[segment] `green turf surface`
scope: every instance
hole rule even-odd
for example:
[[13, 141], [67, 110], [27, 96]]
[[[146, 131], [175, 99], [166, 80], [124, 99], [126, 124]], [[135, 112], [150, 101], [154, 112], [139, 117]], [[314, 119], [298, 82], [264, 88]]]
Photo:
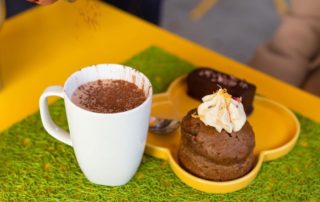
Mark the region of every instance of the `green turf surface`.
[[[104, 201], [320, 201], [320, 125], [300, 115], [297, 115], [301, 124], [301, 132], [299, 140], [294, 149], [286, 156], [270, 162], [264, 163], [262, 169], [256, 179], [245, 189], [230, 194], [208, 194], [192, 189], [181, 182], [171, 170], [167, 162], [145, 155], [138, 171], [133, 179], [126, 185], [119, 187], [108, 187], [91, 184], [84, 176], [78, 166], [72, 148], [54, 139], [46, 133], [42, 126], [39, 113], [35, 113], [0, 134], [0, 201]], [[155, 47], [148, 49], [131, 59], [127, 64], [138, 69], [146, 74], [150, 79], [156, 92], [163, 92], [175, 78], [193, 69], [192, 65]], [[53, 118], [57, 124], [66, 129], [67, 127], [63, 101], [59, 100], [51, 106], [50, 110]]]

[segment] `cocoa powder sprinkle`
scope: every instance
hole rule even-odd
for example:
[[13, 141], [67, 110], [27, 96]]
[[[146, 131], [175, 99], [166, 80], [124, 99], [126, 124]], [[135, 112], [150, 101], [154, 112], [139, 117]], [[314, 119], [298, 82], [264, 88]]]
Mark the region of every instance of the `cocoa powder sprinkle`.
[[76, 89], [72, 96], [72, 101], [78, 106], [87, 110], [100, 113], [115, 113], [120, 112], [127, 111], [136, 107], [142, 104], [146, 99], [146, 97], [142, 89], [138, 88], [135, 84], [127, 81], [121, 80], [113, 80], [107, 79], [105, 80], [99, 80], [87, 83], [80, 86]]

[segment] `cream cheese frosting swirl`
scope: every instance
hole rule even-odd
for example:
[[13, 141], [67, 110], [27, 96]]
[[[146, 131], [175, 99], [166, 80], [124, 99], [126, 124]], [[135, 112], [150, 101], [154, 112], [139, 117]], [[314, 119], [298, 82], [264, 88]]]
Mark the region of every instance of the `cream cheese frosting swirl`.
[[246, 121], [246, 115], [242, 104], [240, 99], [236, 100], [232, 98], [230, 94], [227, 93], [226, 89], [219, 89], [217, 92], [206, 96], [202, 98], [203, 103], [198, 106], [197, 111], [199, 117], [202, 122], [206, 125], [214, 127], [220, 133], [224, 128], [228, 133], [240, 131]]

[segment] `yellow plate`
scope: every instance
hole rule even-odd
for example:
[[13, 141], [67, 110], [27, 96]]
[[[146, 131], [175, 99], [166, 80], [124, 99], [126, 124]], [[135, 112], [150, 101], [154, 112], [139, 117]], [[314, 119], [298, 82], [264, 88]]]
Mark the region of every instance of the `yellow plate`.
[[[171, 134], [163, 135], [158, 135], [149, 133], [145, 152], [148, 154], [161, 159], [168, 160], [171, 167], [175, 174], [186, 184], [194, 188], [205, 192], [214, 193], [226, 193], [236, 191], [245, 187], [255, 178], [259, 171], [263, 162], [276, 159], [287, 154], [294, 146], [298, 138], [300, 130], [300, 125], [295, 115], [287, 108], [282, 105], [264, 97], [256, 96], [254, 103], [254, 112], [250, 115], [249, 120], [255, 132], [256, 145], [254, 151], [256, 162], [254, 168], [246, 175], [233, 181], [219, 182], [211, 181], [199, 178], [189, 173], [178, 164], [177, 154], [180, 138], [180, 129]], [[181, 77], [173, 82], [166, 93], [158, 94], [153, 97], [152, 111], [152, 115], [158, 117], [180, 119], [190, 110], [198, 106], [200, 102], [193, 99], [187, 95], [185, 77]]]

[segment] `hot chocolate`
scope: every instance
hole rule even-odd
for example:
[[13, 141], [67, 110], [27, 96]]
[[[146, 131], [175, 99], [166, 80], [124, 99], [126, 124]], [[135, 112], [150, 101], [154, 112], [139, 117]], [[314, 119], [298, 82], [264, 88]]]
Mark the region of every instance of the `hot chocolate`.
[[78, 87], [73, 94], [71, 99], [73, 103], [80, 107], [90, 111], [101, 113], [115, 113], [120, 112], [127, 111], [136, 107], [143, 103], [146, 99], [146, 97], [143, 90], [141, 89], [133, 83], [127, 81], [121, 80], [116, 80], [106, 79], [104, 80], [99, 80], [86, 83]]

